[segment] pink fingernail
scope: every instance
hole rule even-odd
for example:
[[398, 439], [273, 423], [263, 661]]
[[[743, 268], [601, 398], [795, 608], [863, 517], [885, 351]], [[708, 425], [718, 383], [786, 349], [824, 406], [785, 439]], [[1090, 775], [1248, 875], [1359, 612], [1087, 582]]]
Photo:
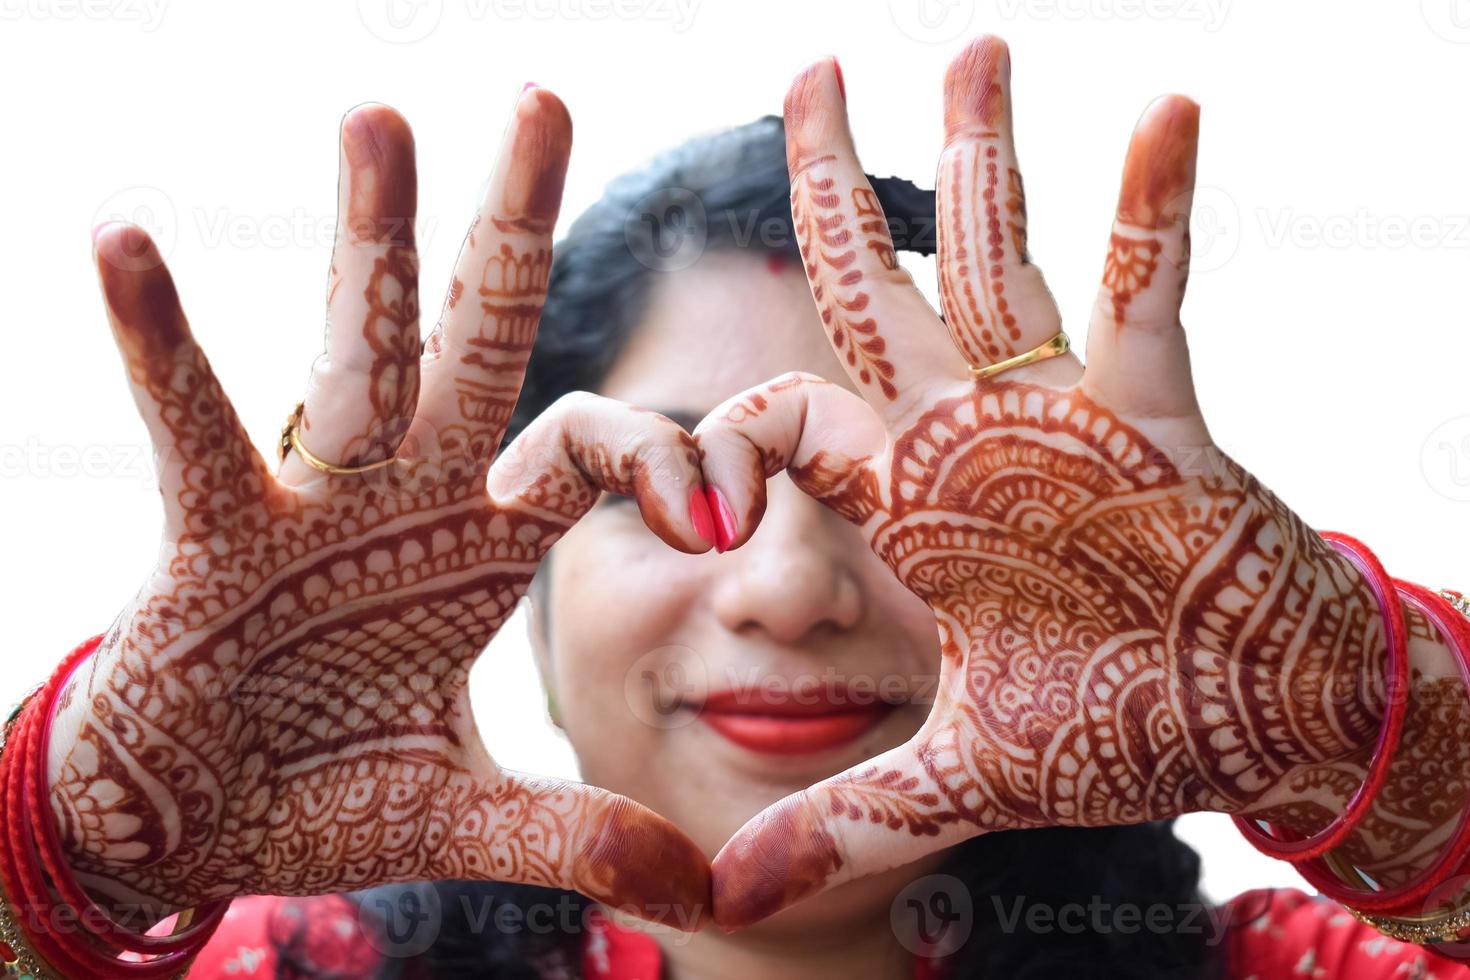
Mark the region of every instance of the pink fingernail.
[[834, 54], [832, 61], [837, 83], [839, 87], [839, 92], [843, 99], [844, 103], [846, 102], [846, 97], [844, 77], [840, 64]]
[[523, 86], [521, 93], [522, 94], [528, 90], [539, 87], [537, 83], [528, 81]]
[[737, 534], [737, 526], [733, 512], [723, 494], [717, 487], [707, 486], [708, 505], [714, 519], [715, 546], [718, 551], [722, 553], [729, 549]]
[[689, 500], [689, 516], [695, 530], [699, 537], [719, 549], [717, 533], [715, 529], [709, 505], [704, 494], [700, 488], [696, 487], [691, 492]]

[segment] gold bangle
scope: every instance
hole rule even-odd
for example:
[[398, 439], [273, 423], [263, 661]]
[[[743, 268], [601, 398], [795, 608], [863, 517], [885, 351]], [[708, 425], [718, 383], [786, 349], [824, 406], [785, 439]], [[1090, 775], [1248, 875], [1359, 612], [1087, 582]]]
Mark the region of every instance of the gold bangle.
[[1458, 591], [1446, 589], [1440, 589], [1437, 594], [1446, 600], [1458, 611], [1467, 618], [1470, 618], [1470, 598]]
[[1421, 945], [1439, 942], [1456, 942], [1465, 938], [1460, 934], [1470, 927], [1470, 907], [1464, 907], [1434, 916], [1380, 916], [1364, 913], [1347, 906], [1348, 911], [1356, 918], [1385, 935], [1398, 940]]
[[0, 959], [5, 975], [36, 980], [58, 980], [58, 976], [25, 945], [24, 935], [12, 916], [8, 899], [0, 894], [0, 939], [9, 951], [9, 955]]
[[355, 466], [343, 466], [327, 462], [314, 455], [302, 444], [299, 434], [299, 426], [304, 410], [304, 402], [298, 402], [283, 427], [278, 447], [279, 459], [282, 463], [293, 448], [305, 463], [321, 472], [336, 475], [347, 475], [364, 473], [390, 465], [398, 461], [399, 457], [393, 455], [372, 463]]

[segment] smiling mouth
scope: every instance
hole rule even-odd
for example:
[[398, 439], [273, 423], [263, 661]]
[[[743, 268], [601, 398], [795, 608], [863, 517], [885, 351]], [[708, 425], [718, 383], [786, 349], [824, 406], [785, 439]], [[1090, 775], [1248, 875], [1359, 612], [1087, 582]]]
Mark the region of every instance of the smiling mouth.
[[882, 721], [897, 706], [880, 700], [854, 704], [843, 692], [827, 691], [802, 700], [768, 699], [742, 692], [727, 691], [710, 695], [702, 704], [693, 706], [700, 721], [720, 736], [742, 748], [759, 753], [788, 756], [812, 754], [839, 748], [855, 741]]

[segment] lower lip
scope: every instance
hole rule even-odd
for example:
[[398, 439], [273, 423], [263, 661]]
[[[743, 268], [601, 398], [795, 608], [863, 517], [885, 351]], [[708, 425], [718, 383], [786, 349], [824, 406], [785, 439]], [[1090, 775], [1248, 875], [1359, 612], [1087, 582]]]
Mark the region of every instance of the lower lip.
[[711, 729], [729, 741], [751, 751], [776, 755], [804, 755], [834, 749], [853, 742], [875, 726], [887, 714], [885, 710], [837, 713], [821, 715], [793, 716], [716, 712], [705, 710], [698, 717]]

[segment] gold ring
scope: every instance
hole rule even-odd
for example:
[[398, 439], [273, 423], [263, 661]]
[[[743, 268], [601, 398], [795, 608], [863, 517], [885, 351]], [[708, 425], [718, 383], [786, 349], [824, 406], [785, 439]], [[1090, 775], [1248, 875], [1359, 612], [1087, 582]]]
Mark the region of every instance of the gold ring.
[[982, 366], [970, 365], [969, 370], [976, 380], [988, 379], [1011, 369], [1053, 358], [1065, 353], [1070, 349], [1070, 341], [1065, 332], [1059, 331], [1056, 335], [1037, 347], [993, 364]]
[[299, 402], [290, 414], [282, 430], [278, 448], [280, 461], [284, 462], [287, 455], [294, 449], [305, 463], [322, 472], [335, 475], [351, 475], [370, 471], [390, 465], [399, 459], [396, 455], [371, 463], [357, 466], [342, 466], [324, 461], [307, 450], [300, 440], [298, 428], [304, 411], [304, 402]]

